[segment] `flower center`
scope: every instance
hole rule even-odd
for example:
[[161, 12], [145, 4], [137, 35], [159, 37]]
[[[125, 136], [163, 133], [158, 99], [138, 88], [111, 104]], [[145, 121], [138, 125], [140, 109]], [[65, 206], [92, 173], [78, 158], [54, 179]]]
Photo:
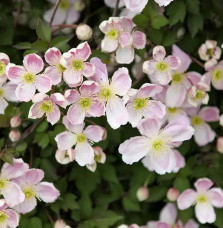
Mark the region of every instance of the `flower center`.
[[23, 192], [24, 192], [26, 200], [27, 199], [29, 199], [35, 197], [36, 195], [35, 191], [30, 187], [26, 187], [28, 188], [25, 188]]
[[82, 109], [89, 109], [90, 108], [92, 103], [91, 98], [87, 97], [84, 97], [80, 99], [79, 104], [80, 105]]
[[180, 83], [181, 82], [183, 78], [182, 74], [178, 73], [176, 73], [172, 75], [172, 81], [176, 83]]
[[164, 149], [164, 142], [161, 140], [154, 140], [152, 144], [152, 149], [156, 151], [157, 152], [159, 152]]
[[0, 76], [4, 75], [6, 70], [6, 66], [4, 62], [2, 61], [0, 61]]
[[197, 90], [196, 95], [196, 99], [200, 100], [204, 98], [205, 94], [205, 92], [203, 91]]
[[4, 89], [0, 88], [0, 97], [3, 97], [3, 90]]
[[3, 179], [0, 179], [0, 190], [5, 188], [6, 185], [8, 181]]
[[173, 114], [177, 112], [177, 108], [170, 108], [169, 106], [168, 111], [169, 113]]
[[212, 49], [207, 49], [207, 50], [206, 54], [210, 56], [211, 57], [212, 57], [214, 53], [214, 49], [210, 48]]
[[117, 39], [119, 35], [119, 31], [116, 29], [111, 29], [107, 34], [107, 36], [111, 39]]
[[78, 59], [74, 60], [73, 59], [72, 65], [73, 69], [77, 71], [82, 71], [84, 68], [84, 64], [82, 60]]
[[158, 62], [156, 66], [156, 68], [158, 71], [165, 72], [169, 69], [169, 66], [166, 62], [162, 61], [160, 62]]
[[64, 72], [66, 69], [63, 65], [59, 64], [57, 66], [57, 70], [60, 72]]
[[195, 126], [201, 125], [203, 121], [199, 116], [194, 116], [191, 121], [191, 124]]
[[29, 84], [34, 83], [35, 79], [35, 76], [31, 73], [27, 73], [23, 76], [25, 83], [31, 83]]
[[217, 69], [213, 71], [212, 75], [215, 80], [221, 80], [223, 76], [223, 74], [222, 70], [218, 69]]
[[76, 137], [77, 143], [83, 143], [87, 141], [87, 139], [85, 135], [83, 134], [78, 134]]
[[60, 8], [64, 10], [67, 10], [69, 7], [69, 1], [67, 0], [62, 0], [59, 5]]
[[40, 111], [48, 113], [52, 112], [54, 110], [53, 105], [53, 103], [49, 100], [45, 100], [47, 101], [43, 101], [41, 105], [39, 107]]
[[6, 215], [7, 214], [2, 211], [0, 211], [0, 223], [4, 223], [8, 218], [8, 216]]
[[197, 199], [197, 203], [205, 203], [209, 200], [208, 199], [204, 194], [199, 194], [201, 195], [198, 195]]
[[136, 110], [140, 110], [144, 108], [145, 108], [147, 101], [147, 100], [142, 98], [138, 98], [134, 100], [134, 107]]
[[109, 100], [111, 98], [112, 94], [112, 90], [111, 89], [107, 87], [103, 87], [101, 90], [100, 95], [101, 98], [105, 100]]

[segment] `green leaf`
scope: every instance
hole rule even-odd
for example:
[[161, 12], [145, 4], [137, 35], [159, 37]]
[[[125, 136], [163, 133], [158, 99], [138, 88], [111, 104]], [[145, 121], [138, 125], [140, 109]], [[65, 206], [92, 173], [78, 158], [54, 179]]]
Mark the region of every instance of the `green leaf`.
[[64, 197], [62, 205], [62, 207], [64, 211], [68, 211], [69, 209], [71, 210], [75, 210], [79, 209], [79, 206], [77, 202], [76, 201], [76, 197], [75, 195], [71, 193], [67, 193]]
[[152, 18], [152, 27], [156, 29], [159, 29], [164, 26], [168, 24], [169, 22], [167, 18], [165, 16], [161, 15], [158, 15]]
[[181, 210], [177, 211], [180, 213], [178, 215], [180, 219], [181, 221], [182, 219], [183, 223], [185, 223], [190, 219], [193, 217], [193, 208], [191, 207], [185, 210]]
[[163, 45], [163, 46], [167, 47], [173, 45], [175, 43], [176, 35], [176, 34], [172, 32], [167, 34], [166, 33], [166, 37], [165, 35], [162, 43]]
[[132, 200], [132, 199], [128, 197], [124, 197], [123, 200], [123, 206], [126, 211], [140, 211], [140, 206], [138, 201]]
[[47, 133], [39, 133], [38, 135], [37, 133], [34, 139], [34, 143], [35, 141], [38, 145], [39, 146], [43, 149], [47, 147], [49, 143], [49, 137]]
[[199, 14], [200, 12], [200, 1], [198, 0], [186, 0], [187, 11], [193, 14]]
[[85, 194], [84, 194], [78, 202], [80, 207], [80, 213], [82, 218], [89, 218], [87, 217], [91, 216], [92, 212], [92, 202], [89, 196]]
[[20, 143], [20, 144], [16, 146], [16, 152], [20, 153], [24, 153], [27, 147], [27, 143], [25, 142], [24, 142]]
[[102, 166], [101, 167], [101, 174], [104, 180], [106, 180], [110, 182], [117, 183], [118, 183], [118, 180], [115, 168], [111, 165], [107, 164]]
[[37, 218], [38, 217], [35, 217], [31, 218], [29, 222], [30, 222], [29, 225], [29, 227], [36, 228], [42, 228], [42, 223], [41, 219]]
[[174, 182], [174, 187], [176, 188], [181, 192], [189, 188], [190, 188], [190, 184], [189, 180], [185, 177], [177, 177]]
[[0, 140], [0, 149], [2, 149], [4, 145], [5, 141], [4, 137], [3, 139], [2, 137]]
[[65, 36], [57, 37], [53, 39], [52, 40], [50, 46], [52, 47], [56, 47], [60, 49], [61, 48], [70, 41], [73, 37], [73, 34], [72, 36], [66, 37]]
[[41, 133], [39, 132], [44, 132], [48, 129], [48, 125], [49, 125], [47, 121], [46, 120], [44, 121], [36, 128], [36, 132]]
[[133, 20], [134, 23], [138, 26], [143, 29], [146, 29], [148, 27], [148, 23], [149, 21], [148, 17], [144, 16], [146, 15], [140, 14], [138, 15], [136, 15]]
[[36, 32], [38, 37], [43, 41], [50, 42], [51, 38], [51, 29], [49, 25], [45, 22], [40, 19], [39, 19], [37, 23], [37, 25]]
[[163, 199], [164, 197], [165, 199], [166, 193], [168, 188], [163, 186], [153, 186], [155, 187], [150, 187], [149, 190], [149, 197], [147, 201], [150, 202], [157, 202]]
[[198, 33], [198, 31], [203, 29], [203, 17], [200, 15], [190, 15], [188, 19], [188, 27], [193, 38], [197, 33]]
[[5, 150], [4, 151], [1, 155], [1, 159], [6, 162], [7, 162], [12, 165], [13, 165], [13, 160], [14, 154], [13, 156], [14, 150], [15, 149], [10, 148]]
[[23, 50], [26, 49], [30, 49], [31, 47], [31, 43], [29, 42], [21, 42], [13, 46], [17, 49]]
[[48, 49], [48, 43], [46, 41], [41, 40], [34, 42], [32, 45], [32, 49], [39, 51], [44, 52]]
[[223, 216], [222, 215], [223, 211], [222, 207], [221, 209], [217, 208], [215, 208], [216, 216], [216, 220], [214, 224], [219, 227], [223, 227]]

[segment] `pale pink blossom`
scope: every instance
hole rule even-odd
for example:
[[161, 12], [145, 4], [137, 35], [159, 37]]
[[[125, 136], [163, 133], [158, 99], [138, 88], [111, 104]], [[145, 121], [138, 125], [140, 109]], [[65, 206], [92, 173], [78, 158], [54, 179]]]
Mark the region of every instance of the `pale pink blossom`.
[[4, 53], [0, 53], [0, 84], [1, 84], [7, 81], [6, 70], [7, 65], [10, 63], [10, 60], [8, 55]]
[[178, 189], [174, 188], [169, 188], [171, 189], [168, 189], [167, 195], [167, 199], [170, 201], [176, 201], [180, 193]]
[[107, 120], [110, 126], [114, 129], [116, 129], [123, 125], [127, 124], [129, 118], [128, 113], [123, 100], [120, 98], [126, 95], [131, 87], [132, 81], [129, 75], [128, 69], [123, 67], [118, 69], [112, 76], [111, 80], [108, 79], [108, 73], [106, 67], [106, 65], [102, 63], [100, 59], [96, 58], [92, 58], [91, 61], [96, 67], [96, 71], [94, 75], [91, 79], [97, 81], [100, 86], [100, 90], [98, 94], [98, 99], [105, 103]]
[[73, 124], [81, 124], [83, 123], [86, 116], [89, 117], [99, 117], [105, 114], [105, 107], [103, 102], [98, 99], [97, 100], [96, 94], [100, 91], [100, 87], [98, 83], [94, 81], [85, 81], [81, 86], [79, 90], [80, 92], [74, 89], [72, 89], [65, 91], [65, 97], [68, 103], [68, 104], [72, 104], [69, 109], [67, 113], [68, 120]]
[[10, 119], [10, 126], [13, 128], [19, 127], [20, 126], [22, 121], [20, 117], [20, 115], [16, 116], [15, 116]]
[[46, 115], [48, 123], [49, 122], [53, 125], [59, 121], [60, 117], [60, 111], [58, 106], [65, 108], [66, 102], [65, 104], [65, 99], [63, 95], [59, 93], [54, 93], [49, 96], [45, 94], [41, 93], [39, 93], [35, 95], [32, 100], [34, 103], [31, 107], [29, 113], [29, 118], [34, 119], [41, 118], [45, 113]]
[[146, 43], [146, 38], [145, 34], [139, 31], [133, 31], [134, 25], [132, 21], [132, 19], [125, 17], [110, 17], [109, 20], [105, 21], [102, 22], [99, 27], [101, 31], [105, 34], [105, 38], [102, 41], [101, 45], [102, 51], [107, 52], [112, 52], [116, 51], [116, 61], [119, 63], [123, 64], [127, 64], [131, 63], [134, 59], [135, 53], [134, 49], [142, 49], [145, 47]]
[[89, 44], [85, 42], [78, 45], [77, 48], [73, 48], [71, 49], [67, 52], [63, 54], [60, 63], [62, 66], [66, 68], [66, 69], [63, 74], [64, 78], [64, 81], [71, 87], [75, 87], [80, 85], [83, 81], [83, 76], [87, 77], [87, 78], [93, 75], [95, 71], [95, 69], [94, 65], [88, 62], [86, 62], [89, 57], [91, 54], [91, 50]]
[[14, 207], [14, 206], [19, 204], [24, 201], [25, 197], [25, 196], [21, 189], [19, 185], [12, 181], [13, 178], [15, 178], [19, 177], [23, 175], [27, 172], [29, 168], [28, 164], [24, 163], [22, 159], [13, 159], [13, 166], [8, 163], [4, 163], [4, 164], [1, 170], [0, 177], [0, 192], [3, 196], [5, 198], [6, 202], [10, 207]]
[[159, 4], [160, 8], [162, 6], [167, 6], [168, 5], [173, 1], [175, 0], [155, 0], [155, 2]]
[[216, 107], [211, 107], [205, 106], [207, 107], [203, 107], [200, 111], [198, 109], [194, 109], [188, 110], [188, 112], [191, 117], [191, 123], [195, 130], [194, 135], [195, 142], [200, 146], [203, 146], [213, 141], [216, 135], [216, 134], [207, 123], [208, 122], [215, 122], [219, 120], [219, 109]]
[[136, 196], [139, 201], [146, 201], [144, 200], [148, 199], [149, 195], [149, 191], [147, 187], [145, 186], [143, 186], [139, 188], [136, 193]]
[[0, 82], [0, 114], [4, 114], [5, 110], [8, 105], [8, 102], [6, 101], [17, 102], [18, 102], [18, 99], [15, 93], [15, 91], [17, 87], [18, 84], [13, 82], [8, 82], [5, 84], [1, 84]]
[[20, 186], [25, 196], [25, 199], [19, 204], [14, 207], [14, 209], [18, 212], [22, 214], [25, 214], [32, 211], [37, 205], [37, 199], [41, 200], [44, 202], [48, 203], [52, 203], [56, 201], [56, 200], [59, 196], [59, 191], [55, 188], [53, 184], [48, 182], [41, 182], [44, 177], [44, 172], [40, 169], [29, 169], [24, 175], [17, 178], [13, 179], [13, 182]]
[[15, 228], [19, 226], [19, 215], [13, 210], [8, 208], [8, 206], [5, 200], [4, 199], [0, 199], [0, 207], [1, 223], [1, 228]]
[[217, 146], [217, 150], [219, 153], [223, 153], [223, 137], [218, 137], [217, 139], [217, 143], [216, 148]]
[[213, 186], [213, 182], [210, 179], [206, 178], [201, 178], [196, 181], [194, 185], [196, 189], [196, 191], [192, 189], [188, 189], [183, 192], [182, 192], [177, 201], [178, 207], [180, 210], [184, 210], [194, 205], [195, 205], [195, 214], [199, 222], [203, 224], [206, 223], [214, 223], [216, 219], [216, 215], [214, 209], [214, 207], [219, 208], [223, 208], [223, 192], [221, 188], [215, 188], [217, 187], [210, 188]]
[[175, 123], [169, 124], [165, 127], [161, 129], [162, 123], [162, 119], [157, 119], [153, 118], [144, 120], [138, 128], [142, 136], [133, 137], [123, 143], [119, 147], [119, 153], [121, 153], [123, 161], [128, 164], [131, 164], [138, 161], [143, 158], [143, 162], [146, 167], [150, 168], [159, 174], [171, 173], [176, 166], [176, 159], [173, 150], [174, 144], [190, 139], [194, 133], [194, 129], [190, 126], [186, 125], [183, 123]]
[[91, 27], [89, 25], [85, 24], [80, 24], [76, 29], [76, 34], [78, 39], [84, 41], [89, 40], [92, 36], [93, 32]]
[[52, 85], [51, 80], [48, 76], [44, 74], [39, 73], [43, 71], [44, 65], [43, 61], [40, 56], [39, 56], [35, 54], [30, 54], [25, 56], [23, 62], [24, 66], [18, 66], [13, 64], [9, 64], [6, 68], [6, 73], [9, 80], [18, 84], [15, 91], [16, 95], [20, 101], [24, 101], [27, 102], [31, 100], [35, 93], [37, 88], [38, 92], [44, 93], [48, 92], [51, 88]]
[[126, 8], [132, 11], [137, 13], [141, 13], [142, 11], [145, 7], [148, 2], [148, 0], [124, 0], [124, 1]]
[[72, 148], [65, 151], [59, 150], [56, 151], [55, 157], [58, 163], [62, 164], [63, 165], [67, 164], [75, 160], [75, 152]]
[[167, 85], [172, 79], [171, 75], [172, 71], [177, 69], [180, 65], [180, 61], [178, 57], [172, 56], [171, 55], [166, 57], [166, 52], [164, 47], [162, 46], [156, 46], [153, 50], [153, 59], [151, 60], [145, 61], [143, 65], [143, 72], [147, 74], [151, 79], [154, 82], [161, 85]]
[[74, 150], [75, 154], [75, 159], [80, 166], [84, 166], [87, 164], [92, 164], [94, 161], [94, 150], [92, 146], [91, 146], [93, 142], [98, 142], [102, 140], [103, 140], [105, 131], [102, 127], [95, 125], [91, 125], [87, 126], [84, 130], [84, 124], [75, 125], [69, 122], [67, 117], [66, 115], [63, 119], [63, 123], [66, 127], [68, 130], [57, 135], [55, 139], [57, 143], [58, 149], [64, 151], [68, 150], [75, 146]]

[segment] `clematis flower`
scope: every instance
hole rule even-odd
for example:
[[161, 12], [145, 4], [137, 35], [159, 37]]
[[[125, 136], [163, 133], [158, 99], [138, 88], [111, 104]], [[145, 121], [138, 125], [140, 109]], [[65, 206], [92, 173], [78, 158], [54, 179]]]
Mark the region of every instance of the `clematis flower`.
[[92, 81], [85, 81], [79, 89], [80, 93], [76, 90], [69, 90], [65, 91], [65, 97], [68, 103], [72, 103], [67, 113], [68, 120], [73, 124], [81, 124], [83, 123], [86, 116], [93, 117], [99, 117], [105, 114], [105, 107], [103, 103], [97, 99], [96, 95], [99, 91], [100, 90], [100, 86], [96, 82]]
[[75, 151], [72, 149], [68, 149], [67, 151], [63, 151], [59, 150], [56, 151], [55, 157], [58, 163], [62, 164], [63, 165], [67, 164], [73, 161], [74, 161], [75, 157]]
[[44, 65], [43, 61], [40, 56], [39, 56], [35, 54], [30, 54], [25, 56], [23, 61], [24, 67], [22, 66], [18, 66], [13, 64], [9, 64], [6, 68], [6, 73], [9, 80], [15, 83], [18, 83], [18, 85], [15, 92], [19, 100], [27, 102], [31, 100], [35, 93], [37, 88], [38, 92], [44, 93], [48, 92], [51, 88], [52, 85], [51, 80], [47, 75], [43, 74], [39, 74], [43, 69]]
[[13, 180], [16, 184], [20, 186], [25, 196], [25, 198], [23, 202], [15, 206], [14, 209], [15, 210], [20, 213], [23, 214], [30, 212], [36, 207], [37, 203], [37, 199], [41, 200], [44, 202], [49, 203], [53, 203], [59, 196], [59, 191], [55, 188], [53, 184], [48, 182], [41, 182], [44, 177], [44, 172], [40, 169], [31, 169], [24, 174], [24, 175], [17, 178]]
[[85, 42], [78, 45], [77, 48], [73, 48], [68, 51], [68, 52], [64, 53], [60, 62], [62, 66], [66, 68], [66, 69], [63, 74], [64, 76], [64, 81], [71, 87], [75, 87], [81, 84], [83, 80], [83, 76], [88, 77], [92, 76], [94, 74], [95, 70], [95, 69], [94, 65], [86, 61], [89, 57], [91, 54], [91, 50], [89, 44]]
[[162, 91], [162, 87], [158, 85], [146, 83], [147, 84], [142, 85], [140, 89], [132, 96], [131, 95], [127, 103], [127, 109], [129, 116], [129, 122], [133, 125], [131, 126], [136, 127], [142, 119], [143, 117], [148, 118], [161, 118], [161, 119], [165, 116], [166, 112], [166, 107], [160, 101], [156, 101], [150, 100], [150, 97], [154, 97], [156, 94], [161, 92]]
[[132, 21], [132, 19], [125, 17], [110, 17], [109, 20], [105, 21], [102, 22], [99, 27], [101, 31], [105, 34], [105, 38], [103, 40], [101, 44], [102, 51], [107, 52], [112, 52], [116, 51], [116, 60], [118, 63], [127, 64], [131, 63], [134, 59], [135, 54], [134, 49], [134, 48], [138, 49], [142, 49], [145, 47], [146, 43], [146, 38], [145, 34], [139, 31], [133, 31], [134, 25]]
[[13, 166], [8, 163], [4, 163], [0, 175], [0, 192], [3, 196], [8, 206], [13, 207], [19, 204], [24, 201], [25, 197], [25, 196], [21, 189], [19, 185], [12, 181], [13, 178], [16, 178], [22, 176], [26, 172], [27, 172], [29, 168], [28, 164], [24, 163], [22, 159], [13, 159]]
[[155, 2], [159, 4], [160, 8], [162, 6], [166, 6], [170, 4], [173, 0], [155, 0]]
[[6, 70], [7, 65], [10, 63], [10, 60], [8, 55], [4, 53], [0, 53], [0, 84], [1, 84], [7, 81]]
[[177, 209], [174, 203], [169, 203], [167, 204], [166, 204], [162, 210], [161, 209], [159, 221], [152, 221], [147, 223], [148, 228], [170, 228], [174, 227], [185, 228], [197, 228], [200, 226], [192, 219], [190, 219], [184, 226], [181, 220], [177, 220]]
[[8, 206], [5, 200], [4, 199], [0, 199], [0, 219], [1, 227], [4, 228], [15, 228], [19, 226], [19, 215], [13, 210], [8, 208]]
[[165, 57], [166, 56], [166, 52], [164, 47], [162, 46], [156, 46], [153, 50], [153, 60], [149, 60], [144, 62], [143, 67], [143, 72], [147, 74], [148, 74], [152, 81], [161, 85], [167, 85], [171, 80], [172, 79], [171, 74], [172, 71], [177, 69], [178, 68], [180, 64], [180, 60], [176, 57], [175, 56], [171, 56]]
[[114, 129], [116, 129], [123, 125], [127, 124], [129, 118], [127, 110], [123, 101], [120, 97], [122, 97], [126, 95], [131, 86], [132, 81], [129, 75], [128, 69], [123, 67], [118, 69], [113, 75], [113, 76], [109, 82], [106, 65], [102, 63], [100, 59], [96, 58], [92, 58], [91, 61], [96, 67], [96, 71], [94, 75], [91, 79], [98, 82], [100, 86], [100, 90], [98, 94], [98, 99], [105, 103], [107, 120], [110, 126]]
[[51, 77], [52, 85], [56, 85], [60, 83], [62, 79], [63, 73], [66, 69], [63, 65], [60, 64], [60, 62], [62, 55], [58, 48], [53, 47], [48, 49], [45, 54], [45, 60], [50, 66], [47, 67], [44, 72], [50, 79]]
[[142, 11], [145, 7], [148, 2], [148, 0], [124, 0], [125, 5], [127, 9], [131, 10], [132, 12], [141, 13]]
[[218, 108], [214, 107], [205, 107], [198, 111], [198, 109], [192, 109], [189, 114], [191, 117], [191, 123], [195, 130], [194, 135], [195, 141], [199, 146], [203, 146], [213, 141], [216, 135], [216, 134], [206, 122], [215, 122], [219, 120], [219, 112]]
[[0, 82], [0, 114], [4, 114], [5, 110], [8, 105], [8, 102], [6, 101], [17, 102], [18, 102], [18, 98], [16, 96], [15, 91], [18, 84], [11, 82], [9, 82], [5, 84], [1, 84]]
[[106, 156], [101, 147], [97, 146], [92, 148], [94, 149], [94, 162], [92, 164], [88, 164], [86, 165], [87, 169], [88, 169], [93, 172], [95, 172], [95, 171], [97, 168], [97, 163], [99, 163], [104, 164], [106, 160]]
[[[84, 7], [82, 0], [61, 0], [52, 23], [53, 25], [66, 23], [67, 24], [72, 24], [78, 21], [80, 17], [80, 12]], [[50, 22], [54, 9], [54, 7], [53, 6], [50, 10], [46, 11], [43, 17], [45, 21]], [[57, 1], [55, 0], [47, 0], [50, 2], [54, 4], [55, 5]]]
[[84, 124], [75, 125], [70, 123], [66, 115], [63, 119], [63, 123], [69, 131], [66, 131], [61, 133], [57, 135], [55, 139], [57, 143], [58, 149], [64, 151], [68, 150], [75, 146], [74, 150], [75, 152], [75, 159], [80, 166], [84, 166], [87, 164], [92, 164], [94, 161], [94, 150], [91, 146], [92, 142], [98, 142], [102, 140], [105, 132], [104, 128], [101, 127], [96, 125], [92, 125], [88, 126], [84, 131]]
[[190, 126], [183, 124], [176, 123], [168, 124], [165, 128], [161, 129], [162, 120], [153, 118], [144, 120], [138, 128], [142, 136], [133, 137], [123, 143], [119, 147], [119, 153], [121, 153], [123, 161], [128, 164], [131, 164], [138, 161], [144, 157], [143, 163], [159, 174], [165, 174], [166, 172], [170, 173], [176, 166], [176, 161], [175, 156], [173, 150], [174, 144], [190, 139], [194, 133], [194, 129]]
[[216, 215], [213, 207], [222, 208], [223, 208], [223, 192], [221, 188], [210, 188], [213, 186], [213, 182], [210, 179], [206, 178], [201, 178], [196, 181], [194, 185], [196, 189], [196, 191], [192, 189], [188, 189], [181, 193], [181, 194], [178, 198], [177, 203], [178, 207], [180, 210], [184, 210], [188, 208], [193, 205], [195, 205], [195, 214], [199, 222], [203, 224], [206, 223], [213, 223], [216, 219]]
[[45, 94], [41, 93], [37, 93], [32, 99], [34, 103], [31, 107], [29, 113], [29, 118], [34, 119], [41, 118], [45, 113], [46, 115], [48, 123], [49, 122], [53, 125], [59, 121], [60, 117], [60, 111], [57, 105], [64, 107], [66, 106], [65, 101], [65, 99], [63, 95], [59, 93], [55, 93], [49, 96]]

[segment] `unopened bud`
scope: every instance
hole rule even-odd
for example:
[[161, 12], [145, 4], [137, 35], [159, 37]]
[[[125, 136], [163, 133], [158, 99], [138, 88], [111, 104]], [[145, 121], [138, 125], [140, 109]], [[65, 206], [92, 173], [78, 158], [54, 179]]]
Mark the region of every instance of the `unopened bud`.
[[137, 192], [136, 195], [139, 201], [143, 201], [147, 199], [149, 196], [149, 192], [147, 187], [143, 186], [144, 187], [140, 187]]
[[222, 125], [223, 127], [223, 115], [221, 115], [220, 118], [219, 122], [221, 127]]
[[178, 190], [174, 188], [170, 188], [167, 193], [167, 199], [171, 201], [176, 201], [179, 195], [180, 194]]
[[223, 153], [223, 137], [218, 137], [217, 141], [217, 145], [215, 146], [217, 146], [217, 150], [219, 153]]
[[21, 124], [21, 118], [19, 116], [15, 116], [10, 119], [10, 124], [12, 128], [15, 128], [20, 126]]
[[15, 142], [19, 140], [21, 136], [20, 132], [17, 130], [13, 130], [9, 133], [9, 137], [12, 142]]
[[58, 219], [55, 223], [54, 228], [72, 228], [66, 224], [61, 218], [59, 221]]
[[91, 27], [86, 24], [81, 24], [80, 26], [79, 24], [76, 30], [76, 34], [78, 39], [83, 41], [88, 40], [90, 39], [92, 35], [92, 31]]

